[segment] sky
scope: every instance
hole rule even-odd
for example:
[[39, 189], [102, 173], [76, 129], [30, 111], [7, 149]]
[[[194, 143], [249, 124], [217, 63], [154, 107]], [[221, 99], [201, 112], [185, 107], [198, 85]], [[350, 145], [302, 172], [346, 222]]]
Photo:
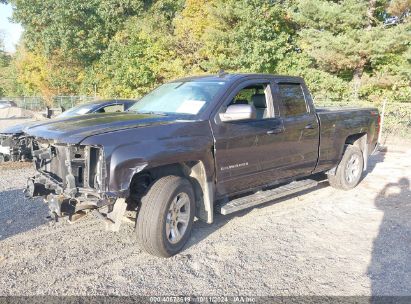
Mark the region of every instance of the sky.
[[10, 22], [9, 19], [12, 15], [12, 8], [10, 4], [6, 5], [4, 4], [0, 4], [0, 34], [4, 39], [5, 51], [10, 52], [15, 52], [15, 47], [19, 40], [23, 30], [21, 26], [17, 24]]

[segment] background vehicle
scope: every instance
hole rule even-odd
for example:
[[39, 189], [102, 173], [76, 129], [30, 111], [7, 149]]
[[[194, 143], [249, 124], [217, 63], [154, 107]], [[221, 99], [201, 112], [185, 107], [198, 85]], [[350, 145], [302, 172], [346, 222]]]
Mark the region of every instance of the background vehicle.
[[18, 106], [12, 101], [6, 100], [0, 100], [0, 109], [8, 108], [10, 107], [14, 107]]
[[326, 172], [333, 187], [346, 190], [355, 187], [360, 180], [362, 171], [366, 169], [368, 155], [376, 148], [379, 129], [379, 113], [375, 108], [316, 109], [303, 79], [297, 77], [277, 76], [261, 74], [225, 74], [223, 75], [186, 78], [163, 85], [144, 97], [125, 113], [116, 113], [104, 116], [90, 115], [74, 118], [69, 121], [59, 120], [30, 127], [26, 130], [34, 149], [33, 155], [38, 174], [28, 180], [26, 192], [29, 196], [45, 196], [52, 214], [56, 217], [68, 215], [72, 222], [91, 211], [107, 223], [109, 229], [118, 230], [126, 210], [134, 211], [136, 219], [136, 233], [141, 244], [148, 252], [161, 256], [170, 256], [180, 251], [189, 237], [194, 217], [212, 224], [214, 211], [227, 214], [316, 186], [316, 181], [304, 178], [315, 173]]
[[122, 112], [127, 110], [137, 101], [135, 100], [109, 99], [111, 100], [100, 100], [88, 103], [78, 105], [65, 111], [57, 116], [56, 118], [62, 118], [94, 113], [107, 113]]
[[[24, 128], [41, 123], [37, 121], [32, 123], [20, 124], [4, 129], [0, 131], [0, 162], [8, 161], [31, 160], [31, 147], [28, 145], [24, 136]], [[134, 104], [136, 100], [119, 100], [115, 99], [113, 100], [102, 100], [78, 105], [56, 116], [56, 119], [68, 118], [79, 115], [83, 115], [93, 113], [105, 113], [122, 112], [126, 110]]]

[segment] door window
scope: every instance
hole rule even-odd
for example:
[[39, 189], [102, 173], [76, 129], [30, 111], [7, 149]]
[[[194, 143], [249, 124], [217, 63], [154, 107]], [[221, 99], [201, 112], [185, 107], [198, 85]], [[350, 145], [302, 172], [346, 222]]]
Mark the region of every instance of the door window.
[[281, 110], [282, 116], [287, 117], [302, 115], [307, 113], [307, 108], [303, 90], [300, 84], [283, 83], [278, 84], [281, 104]]
[[273, 117], [272, 102], [271, 94], [270, 85], [266, 83], [259, 83], [250, 85], [240, 90], [231, 101], [228, 106], [233, 105], [239, 105], [244, 104], [251, 105], [255, 111], [256, 115], [256, 119], [264, 119]]

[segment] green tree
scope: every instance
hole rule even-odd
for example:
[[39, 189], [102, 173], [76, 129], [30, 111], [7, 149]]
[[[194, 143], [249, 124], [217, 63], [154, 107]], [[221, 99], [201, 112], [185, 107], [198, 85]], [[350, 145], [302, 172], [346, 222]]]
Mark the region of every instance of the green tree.
[[405, 16], [410, 13], [411, 5], [411, 0], [391, 0], [388, 5], [387, 9], [387, 13], [391, 15], [391, 16], [395, 16], [401, 18], [407, 17]]
[[239, 1], [231, 0], [227, 1], [218, 1], [211, 11], [212, 25], [207, 31], [205, 37], [205, 56], [210, 58], [210, 68], [215, 71], [218, 68], [235, 71], [271, 73], [276, 73], [278, 65], [292, 50], [293, 46], [290, 42], [293, 31], [291, 28], [283, 5], [277, 2], [256, 0], [246, 1]]
[[75, 60], [81, 62], [86, 66], [101, 56], [107, 47], [111, 39], [122, 26], [125, 21], [131, 16], [137, 15], [141, 13], [144, 7], [144, 0], [92, 0], [88, 1], [78, 0], [67, 1], [63, 0], [43, 0], [39, 1], [25, 0], [12, 0], [11, 2], [14, 7], [13, 19], [22, 24], [25, 30], [24, 36], [26, 45], [30, 51], [36, 50], [40, 44], [48, 56], [57, 51], [62, 53], [70, 60]]
[[[404, 76], [397, 74], [394, 67], [400, 63], [404, 63], [403, 56], [410, 47], [410, 25], [408, 21], [392, 26], [387, 26], [383, 23], [389, 15], [387, 11], [387, 1], [375, 1], [347, 0], [338, 2], [321, 0], [305, 0], [296, 2], [292, 9], [292, 16], [299, 29], [299, 47], [313, 59], [312, 63], [314, 68], [330, 73], [351, 82], [353, 96], [357, 99], [371, 93], [363, 90], [362, 86], [365, 78], [367, 84], [373, 83], [374, 87], [380, 83], [382, 87], [392, 87], [395, 83], [403, 85], [407, 82]], [[375, 81], [379, 78], [384, 78], [383, 82]], [[388, 79], [393, 80], [388, 83]]]
[[0, 97], [1, 97], [8, 93], [10, 86], [11, 77], [10, 74], [10, 66], [11, 56], [5, 52], [4, 48], [4, 44], [2, 36], [0, 34]]
[[79, 64], [74, 61], [69, 61], [56, 52], [51, 57], [46, 57], [43, 52], [30, 51], [21, 44], [13, 55], [12, 59], [8, 68], [10, 81], [9, 87], [9, 91], [11, 95], [19, 94], [24, 95], [39, 95], [50, 101], [54, 95], [63, 94], [71, 95], [78, 93], [83, 68]]
[[292, 32], [283, 6], [272, 1], [255, 0], [245, 1], [228, 0], [220, 1], [188, 0], [182, 13], [175, 21], [176, 49], [190, 73], [207, 72], [216, 72], [221, 69], [229, 71], [258, 72], [274, 72], [278, 64], [291, 49], [289, 41]]
[[182, 76], [203, 73], [215, 73], [222, 69], [239, 72], [275, 72], [279, 63], [293, 47], [289, 42], [292, 31], [284, 9], [281, 5], [261, 0], [244, 1], [224, 0], [189, 0], [178, 2], [168, 0], [155, 2], [142, 16], [130, 18], [124, 29], [118, 32], [112, 40], [107, 50], [87, 73], [85, 86], [91, 91], [93, 82], [98, 84], [99, 93], [106, 95], [111, 93], [120, 96], [134, 96], [143, 94], [156, 85], [165, 81]]
[[155, 86], [171, 78], [185, 75], [180, 66], [175, 60], [176, 56], [172, 46], [172, 33], [173, 29], [172, 22], [176, 13], [181, 10], [181, 2], [172, 0], [162, 0], [157, 2], [148, 9], [146, 13], [138, 17], [129, 18], [122, 31], [118, 31], [111, 41], [106, 51], [99, 60], [86, 70], [82, 90], [86, 93], [91, 93], [96, 84], [99, 95], [106, 96], [133, 97], [140, 96]]
[[39, 94], [92, 94], [96, 86], [99, 95], [130, 97], [142, 95], [155, 86], [170, 79], [201, 73], [215, 73], [219, 71], [279, 73], [304, 76], [316, 97], [337, 99], [353, 97], [378, 101], [383, 96], [402, 101], [411, 100], [410, 8], [411, 0], [301, 0], [274, 1], [260, 0], [93, 0], [88, 1], [76, 0], [10, 0], [14, 8], [14, 20], [20, 22], [25, 30], [22, 53], [15, 56], [11, 63], [19, 84], [24, 91]]

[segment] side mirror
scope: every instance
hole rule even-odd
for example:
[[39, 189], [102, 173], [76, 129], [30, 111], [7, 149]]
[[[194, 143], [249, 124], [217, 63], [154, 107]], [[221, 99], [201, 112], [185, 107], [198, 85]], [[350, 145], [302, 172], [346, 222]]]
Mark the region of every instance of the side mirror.
[[221, 121], [224, 122], [243, 120], [254, 119], [256, 118], [256, 111], [254, 107], [254, 106], [247, 104], [235, 104], [227, 107], [227, 109], [225, 113], [220, 113], [219, 116]]

